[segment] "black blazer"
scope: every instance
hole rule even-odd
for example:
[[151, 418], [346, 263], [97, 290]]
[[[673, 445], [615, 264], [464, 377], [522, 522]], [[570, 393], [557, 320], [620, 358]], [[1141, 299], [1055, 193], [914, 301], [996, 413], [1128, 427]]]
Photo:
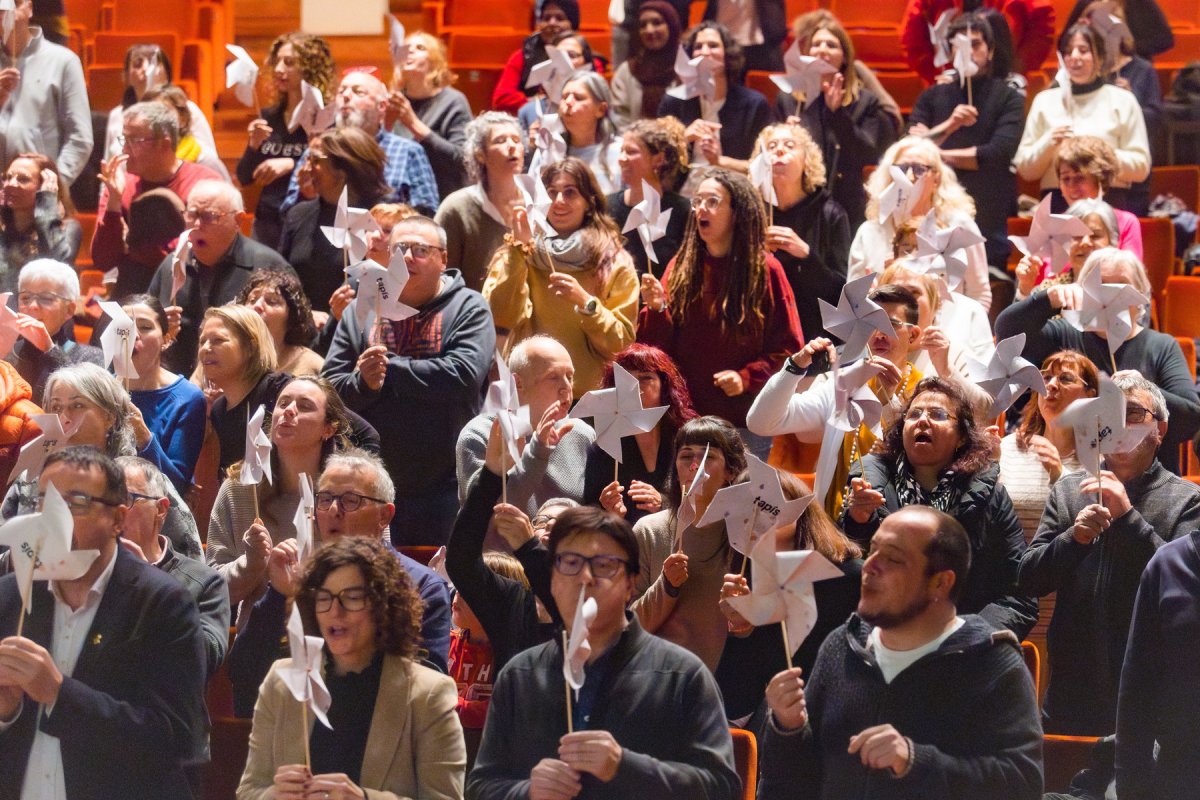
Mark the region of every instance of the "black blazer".
[[[19, 800], [36, 726], [60, 740], [67, 796], [75, 800], [190, 798], [194, 796], [184, 769], [203, 760], [207, 744], [208, 722], [204, 701], [206, 668], [203, 636], [195, 603], [177, 580], [117, 546], [115, 566], [71, 678], [65, 677], [52, 715], [46, 717], [28, 697], [14, 726], [0, 735], [0, 800]], [[33, 590], [32, 611], [22, 635], [49, 649], [51, 644], [55, 602], [45, 582], [37, 582]], [[15, 575], [0, 577], [0, 638], [15, 634], [21, 603]]]
[[[725, 156], [740, 159], [749, 159], [759, 132], [773, 122], [771, 109], [764, 95], [743, 85], [730, 82], [725, 102], [718, 114], [721, 125], [720, 137], [722, 152]], [[684, 101], [666, 94], [659, 105], [658, 116], [670, 115], [677, 117], [685, 126], [702, 117], [701, 102], [698, 97]]]

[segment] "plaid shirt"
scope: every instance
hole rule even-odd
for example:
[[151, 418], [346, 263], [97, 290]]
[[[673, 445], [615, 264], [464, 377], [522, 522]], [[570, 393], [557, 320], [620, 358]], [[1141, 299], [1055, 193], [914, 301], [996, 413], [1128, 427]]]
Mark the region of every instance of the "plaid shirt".
[[[396, 201], [406, 203], [431, 217], [440, 204], [436, 180], [429, 161], [422, 147], [418, 144], [381, 129], [375, 137], [385, 154], [384, 180], [394, 190]], [[280, 206], [281, 216], [300, 200], [298, 177], [307, 160], [307, 151], [298, 161], [290, 180], [286, 196]]]

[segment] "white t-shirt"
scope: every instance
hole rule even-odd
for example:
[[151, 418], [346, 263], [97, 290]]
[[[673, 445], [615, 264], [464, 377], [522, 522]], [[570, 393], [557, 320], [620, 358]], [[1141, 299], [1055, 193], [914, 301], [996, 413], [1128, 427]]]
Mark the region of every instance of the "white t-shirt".
[[886, 683], [890, 684], [901, 672], [926, 655], [935, 651], [947, 639], [965, 623], [961, 617], [956, 617], [951, 625], [939, 636], [927, 643], [916, 648], [901, 651], [888, 649], [882, 642], [879, 628], [873, 628], [869, 635], [869, 644], [875, 656]]

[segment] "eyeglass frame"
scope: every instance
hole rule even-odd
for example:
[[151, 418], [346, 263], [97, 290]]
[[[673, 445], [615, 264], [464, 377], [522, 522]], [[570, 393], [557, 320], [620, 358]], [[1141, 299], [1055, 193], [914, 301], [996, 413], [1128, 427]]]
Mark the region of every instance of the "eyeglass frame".
[[[85, 515], [91, 511], [93, 505], [98, 504], [111, 508], [118, 508], [124, 504], [120, 502], [112, 502], [100, 497], [77, 491], [65, 492], [60, 495], [68, 507], [73, 517]], [[39, 492], [36, 497], [35, 509], [39, 512], [44, 511], [45, 492]], [[86, 507], [80, 506], [78, 502], [86, 502]]]
[[[930, 422], [939, 422], [958, 421], [958, 416], [951, 413], [945, 409], [933, 407], [935, 408], [910, 408], [905, 411], [904, 417], [904, 421], [909, 422], [917, 422], [924, 418], [928, 418]], [[934, 415], [945, 415], [945, 419], [937, 419]]]
[[127, 145], [131, 146], [135, 144], [143, 144], [147, 142], [151, 142], [166, 138], [165, 136], [158, 135], [154, 135], [147, 137], [127, 137], [120, 133], [115, 140], [119, 147], [123, 150]]
[[919, 179], [924, 175], [932, 171], [933, 167], [929, 165], [912, 162], [901, 162], [893, 165], [906, 174], [911, 172], [914, 179]]
[[[611, 580], [617, 576], [622, 566], [628, 572], [630, 560], [613, 555], [601, 554], [589, 557], [572, 551], [563, 551], [555, 554], [554, 561], [554, 570], [567, 577], [573, 577], [580, 574], [586, 564], [593, 578], [601, 580]], [[570, 572], [563, 568], [563, 558], [579, 558], [580, 562], [576, 571]], [[604, 575], [597, 569], [597, 565], [610, 562], [614, 565], [612, 569], [603, 568]]]
[[126, 504], [131, 506], [143, 500], [151, 501], [156, 503], [160, 500], [165, 499], [161, 496], [149, 495], [131, 491], [127, 491], [127, 502]]
[[[423, 261], [431, 257], [433, 252], [437, 252], [446, 253], [446, 248], [439, 246], [431, 245], [421, 242], [408, 242], [402, 241], [394, 244], [390, 244], [388, 248], [389, 255], [394, 255], [400, 250], [410, 251], [415, 259]], [[422, 255], [421, 250], [427, 251]]]
[[[326, 511], [332, 508], [335, 499], [340, 509], [345, 513], [352, 513], [360, 509], [364, 500], [368, 500], [385, 506], [389, 501], [352, 491], [348, 491], [337, 494], [326, 491], [317, 491], [314, 497], [314, 506], [316, 510]], [[357, 497], [353, 508], [349, 508], [344, 498], [348, 496]], [[322, 505], [322, 496], [328, 498], [328, 502]]]
[[236, 212], [228, 211], [201, 210], [190, 208], [185, 208], [183, 214], [186, 219], [191, 219], [206, 224], [213, 224]]
[[[320, 588], [313, 590], [311, 594], [314, 613], [328, 613], [332, 611], [335, 599], [345, 612], [352, 613], [364, 610], [370, 605], [370, 597], [369, 588], [365, 585], [347, 587], [336, 593]], [[349, 592], [362, 592], [362, 605], [352, 609], [344, 596]], [[321, 608], [321, 605], [327, 603], [326, 608]], [[350, 604], [357, 601], [350, 600]]]
[[[40, 308], [44, 308], [56, 301], [71, 302], [70, 298], [50, 292], [19, 292], [17, 294], [17, 301], [19, 306], [29, 306], [35, 304], [28, 301], [31, 297]], [[48, 300], [45, 298], [53, 298]]]
[[[1157, 422], [1162, 420], [1158, 414], [1152, 409], [1134, 403], [1126, 402], [1125, 420], [1126, 424], [1141, 424], [1146, 422], [1148, 417]], [[1132, 420], [1128, 417], [1131, 411], [1141, 412], [1139, 419]]]
[[[694, 195], [691, 199], [690, 203], [692, 211], [698, 211], [702, 209], [709, 213], [713, 213], [719, 209], [724, 202], [724, 198], [718, 195], [711, 195], [703, 196]], [[707, 207], [711, 204], [711, 208]]]

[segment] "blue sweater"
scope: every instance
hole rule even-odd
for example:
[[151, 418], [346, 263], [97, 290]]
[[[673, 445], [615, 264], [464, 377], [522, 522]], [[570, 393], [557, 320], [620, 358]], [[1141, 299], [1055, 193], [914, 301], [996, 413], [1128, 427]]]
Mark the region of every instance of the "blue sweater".
[[176, 376], [176, 381], [161, 389], [131, 391], [131, 398], [142, 414], [146, 425], [153, 435], [150, 444], [138, 454], [157, 465], [182, 495], [188, 490], [203, 443], [207, 413], [205, 399], [201, 390], [180, 376]]

